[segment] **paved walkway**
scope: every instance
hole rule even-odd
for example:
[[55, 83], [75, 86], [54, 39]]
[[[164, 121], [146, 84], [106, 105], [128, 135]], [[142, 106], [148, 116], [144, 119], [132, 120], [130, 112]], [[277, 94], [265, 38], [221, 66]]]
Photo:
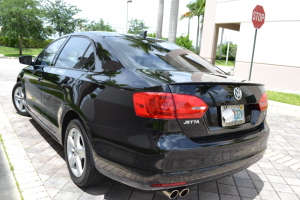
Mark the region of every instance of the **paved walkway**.
[[[11, 101], [11, 90], [14, 84], [18, 72], [22, 67], [22, 65], [17, 64], [18, 60], [0, 59], [0, 129], [9, 158], [14, 167], [14, 172], [25, 200], [42, 199], [55, 199], [74, 200], [78, 199], [135, 200], [160, 200], [169, 199], [160, 192], [149, 192], [141, 191], [114, 181], [108, 178], [100, 184], [95, 186], [83, 189], [76, 186], [71, 180], [69, 176], [64, 158], [63, 148], [36, 123], [32, 118], [20, 116], [16, 113]], [[268, 120], [271, 130], [267, 153], [262, 160], [247, 169], [228, 177], [215, 181], [199, 184], [190, 188], [192, 192], [184, 199], [199, 200], [246, 200], [259, 199], [274, 200], [278, 199], [295, 200], [300, 199], [300, 107], [269, 101]]]

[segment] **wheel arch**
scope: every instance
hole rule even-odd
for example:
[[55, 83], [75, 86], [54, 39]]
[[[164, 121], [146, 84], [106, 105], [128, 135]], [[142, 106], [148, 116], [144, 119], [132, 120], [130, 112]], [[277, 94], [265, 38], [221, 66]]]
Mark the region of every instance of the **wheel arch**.
[[65, 114], [64, 116], [61, 125], [62, 123], [61, 132], [61, 143], [64, 147], [64, 140], [66, 132], [66, 130], [70, 121], [74, 119], [79, 119], [83, 125], [83, 127], [84, 127], [88, 137], [90, 137], [90, 134], [88, 132], [89, 128], [88, 130], [87, 123], [85, 121], [76, 111], [72, 110], [68, 110]]

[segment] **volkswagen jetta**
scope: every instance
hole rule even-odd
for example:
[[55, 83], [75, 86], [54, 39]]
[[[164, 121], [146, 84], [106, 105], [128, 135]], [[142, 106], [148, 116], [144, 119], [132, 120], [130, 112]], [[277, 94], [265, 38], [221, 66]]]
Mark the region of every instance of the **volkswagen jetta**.
[[130, 186], [145, 190], [162, 190], [179, 187], [185, 187], [202, 182], [217, 179], [241, 171], [261, 159], [267, 146], [269, 129], [265, 120], [268, 106], [264, 85], [247, 81], [229, 75], [199, 56], [188, 50], [167, 41], [141, 36], [103, 32], [82, 32], [67, 35], [57, 39], [44, 49], [33, 61], [31, 56], [20, 56], [20, 63], [28, 65], [19, 73], [16, 84], [12, 92], [12, 99], [17, 112], [22, 115], [29, 115], [34, 119], [65, 148], [65, 158], [72, 180], [79, 186], [89, 186], [102, 180], [104, 175]]

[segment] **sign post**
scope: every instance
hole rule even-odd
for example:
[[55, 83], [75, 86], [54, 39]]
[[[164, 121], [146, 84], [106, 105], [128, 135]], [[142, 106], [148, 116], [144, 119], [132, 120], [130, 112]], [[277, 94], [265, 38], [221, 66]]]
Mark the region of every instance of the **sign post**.
[[254, 42], [253, 47], [251, 63], [250, 67], [249, 80], [250, 82], [251, 76], [253, 63], [255, 48], [257, 33], [257, 29], [260, 29], [264, 23], [265, 19], [265, 13], [263, 7], [259, 5], [257, 5], [254, 9], [252, 13], [252, 22], [254, 26], [255, 30]]

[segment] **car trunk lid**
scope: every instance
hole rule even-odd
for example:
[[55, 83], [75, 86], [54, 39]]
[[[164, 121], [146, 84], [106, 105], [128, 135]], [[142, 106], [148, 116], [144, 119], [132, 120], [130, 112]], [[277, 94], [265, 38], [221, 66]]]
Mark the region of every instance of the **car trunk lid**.
[[175, 94], [185, 94], [194, 95], [202, 99], [209, 107], [204, 116], [199, 119], [179, 119], [177, 120], [184, 134], [190, 138], [194, 138], [215, 135], [236, 132], [253, 129], [259, 125], [264, 119], [267, 111], [261, 111], [259, 105], [260, 100], [265, 92], [264, 86], [262, 84], [235, 82], [187, 82], [185, 83], [173, 83], [169, 84], [171, 92]]

